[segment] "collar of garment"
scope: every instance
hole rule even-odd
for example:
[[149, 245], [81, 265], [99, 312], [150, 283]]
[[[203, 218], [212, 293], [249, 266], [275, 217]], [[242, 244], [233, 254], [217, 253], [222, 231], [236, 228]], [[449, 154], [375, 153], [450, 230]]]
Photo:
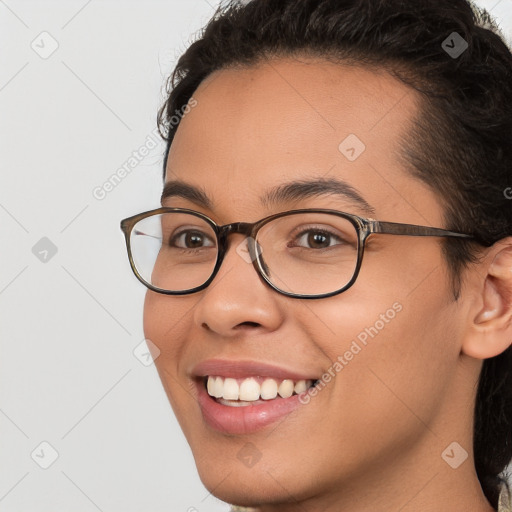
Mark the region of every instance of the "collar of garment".
[[508, 484], [504, 482], [501, 487], [498, 505], [498, 512], [512, 512], [512, 495], [511, 490]]

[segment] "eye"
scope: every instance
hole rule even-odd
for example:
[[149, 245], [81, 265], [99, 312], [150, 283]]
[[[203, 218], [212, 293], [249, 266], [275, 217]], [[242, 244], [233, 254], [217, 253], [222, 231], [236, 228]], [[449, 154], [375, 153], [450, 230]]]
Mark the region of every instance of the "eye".
[[216, 245], [215, 241], [212, 240], [209, 236], [202, 232], [197, 230], [184, 230], [177, 234], [174, 234], [170, 240], [169, 245], [180, 248], [187, 249], [194, 249], [206, 247], [211, 247]]
[[315, 249], [323, 249], [337, 245], [344, 244], [345, 242], [341, 237], [324, 229], [310, 228], [300, 232], [294, 239], [299, 241], [299, 246]]

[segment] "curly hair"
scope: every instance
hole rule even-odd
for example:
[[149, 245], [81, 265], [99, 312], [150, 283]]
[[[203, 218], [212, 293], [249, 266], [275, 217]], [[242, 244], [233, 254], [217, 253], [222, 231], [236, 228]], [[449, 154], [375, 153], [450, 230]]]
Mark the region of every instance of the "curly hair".
[[[480, 250], [512, 234], [512, 205], [505, 192], [511, 185], [512, 167], [512, 54], [494, 20], [486, 10], [477, 7], [470, 0], [405, 0], [257, 0], [238, 2], [232, 0], [220, 5], [199, 36], [179, 59], [166, 87], [167, 99], [158, 114], [159, 129], [167, 144], [164, 166], [164, 179], [168, 153], [179, 124], [171, 120], [177, 110], [182, 111], [201, 82], [214, 71], [231, 67], [251, 66], [273, 57], [312, 56], [343, 64], [384, 70], [418, 92], [421, 99], [421, 109], [412, 124], [413, 128], [400, 139], [400, 158], [407, 170], [430, 187], [443, 204], [444, 223], [447, 229], [474, 234], [474, 240], [442, 240], [443, 251], [451, 277], [454, 301], [459, 299], [464, 268], [478, 261]], [[487, 499], [496, 509], [500, 485], [506, 480], [504, 472], [512, 457], [512, 346], [501, 354], [484, 361], [478, 384], [474, 416], [473, 445], [477, 474]], [[453, 45], [454, 32], [468, 44], [460, 55], [450, 55], [445, 46], [447, 40]]]

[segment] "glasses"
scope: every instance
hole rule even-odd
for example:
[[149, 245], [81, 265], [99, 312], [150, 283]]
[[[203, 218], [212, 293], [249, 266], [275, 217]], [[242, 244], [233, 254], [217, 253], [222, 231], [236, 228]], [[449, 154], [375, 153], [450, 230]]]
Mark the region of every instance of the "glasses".
[[367, 219], [348, 213], [327, 209], [303, 209], [287, 211], [266, 217], [254, 223], [237, 222], [221, 226], [202, 213], [187, 209], [162, 207], [121, 220], [131, 267], [137, 278], [150, 289], [159, 293], [171, 295], [191, 294], [204, 289], [212, 282], [218, 272], [229, 247], [228, 235], [235, 233], [244, 234], [247, 242], [238, 246], [237, 251], [273, 289], [286, 296], [309, 299], [329, 297], [341, 293], [353, 285], [361, 268], [366, 240], [373, 234], [470, 238], [474, 236], [437, 228]]

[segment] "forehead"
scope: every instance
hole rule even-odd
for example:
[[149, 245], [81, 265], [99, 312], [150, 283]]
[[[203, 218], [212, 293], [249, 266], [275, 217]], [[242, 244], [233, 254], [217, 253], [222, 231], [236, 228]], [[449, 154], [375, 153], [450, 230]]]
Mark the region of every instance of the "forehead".
[[[266, 61], [255, 66], [224, 69], [215, 72], [202, 82], [193, 95], [197, 103], [182, 119], [169, 152], [166, 181], [177, 179], [199, 185], [223, 204], [249, 212], [260, 212], [259, 198], [272, 186], [295, 179], [339, 177], [366, 194], [368, 202], [383, 202], [397, 194], [389, 184], [412, 179], [403, 169], [397, 157], [398, 145], [401, 136], [406, 133], [418, 108], [418, 94], [384, 71], [366, 69], [309, 58], [281, 58]], [[421, 187], [419, 183], [408, 184]]]

